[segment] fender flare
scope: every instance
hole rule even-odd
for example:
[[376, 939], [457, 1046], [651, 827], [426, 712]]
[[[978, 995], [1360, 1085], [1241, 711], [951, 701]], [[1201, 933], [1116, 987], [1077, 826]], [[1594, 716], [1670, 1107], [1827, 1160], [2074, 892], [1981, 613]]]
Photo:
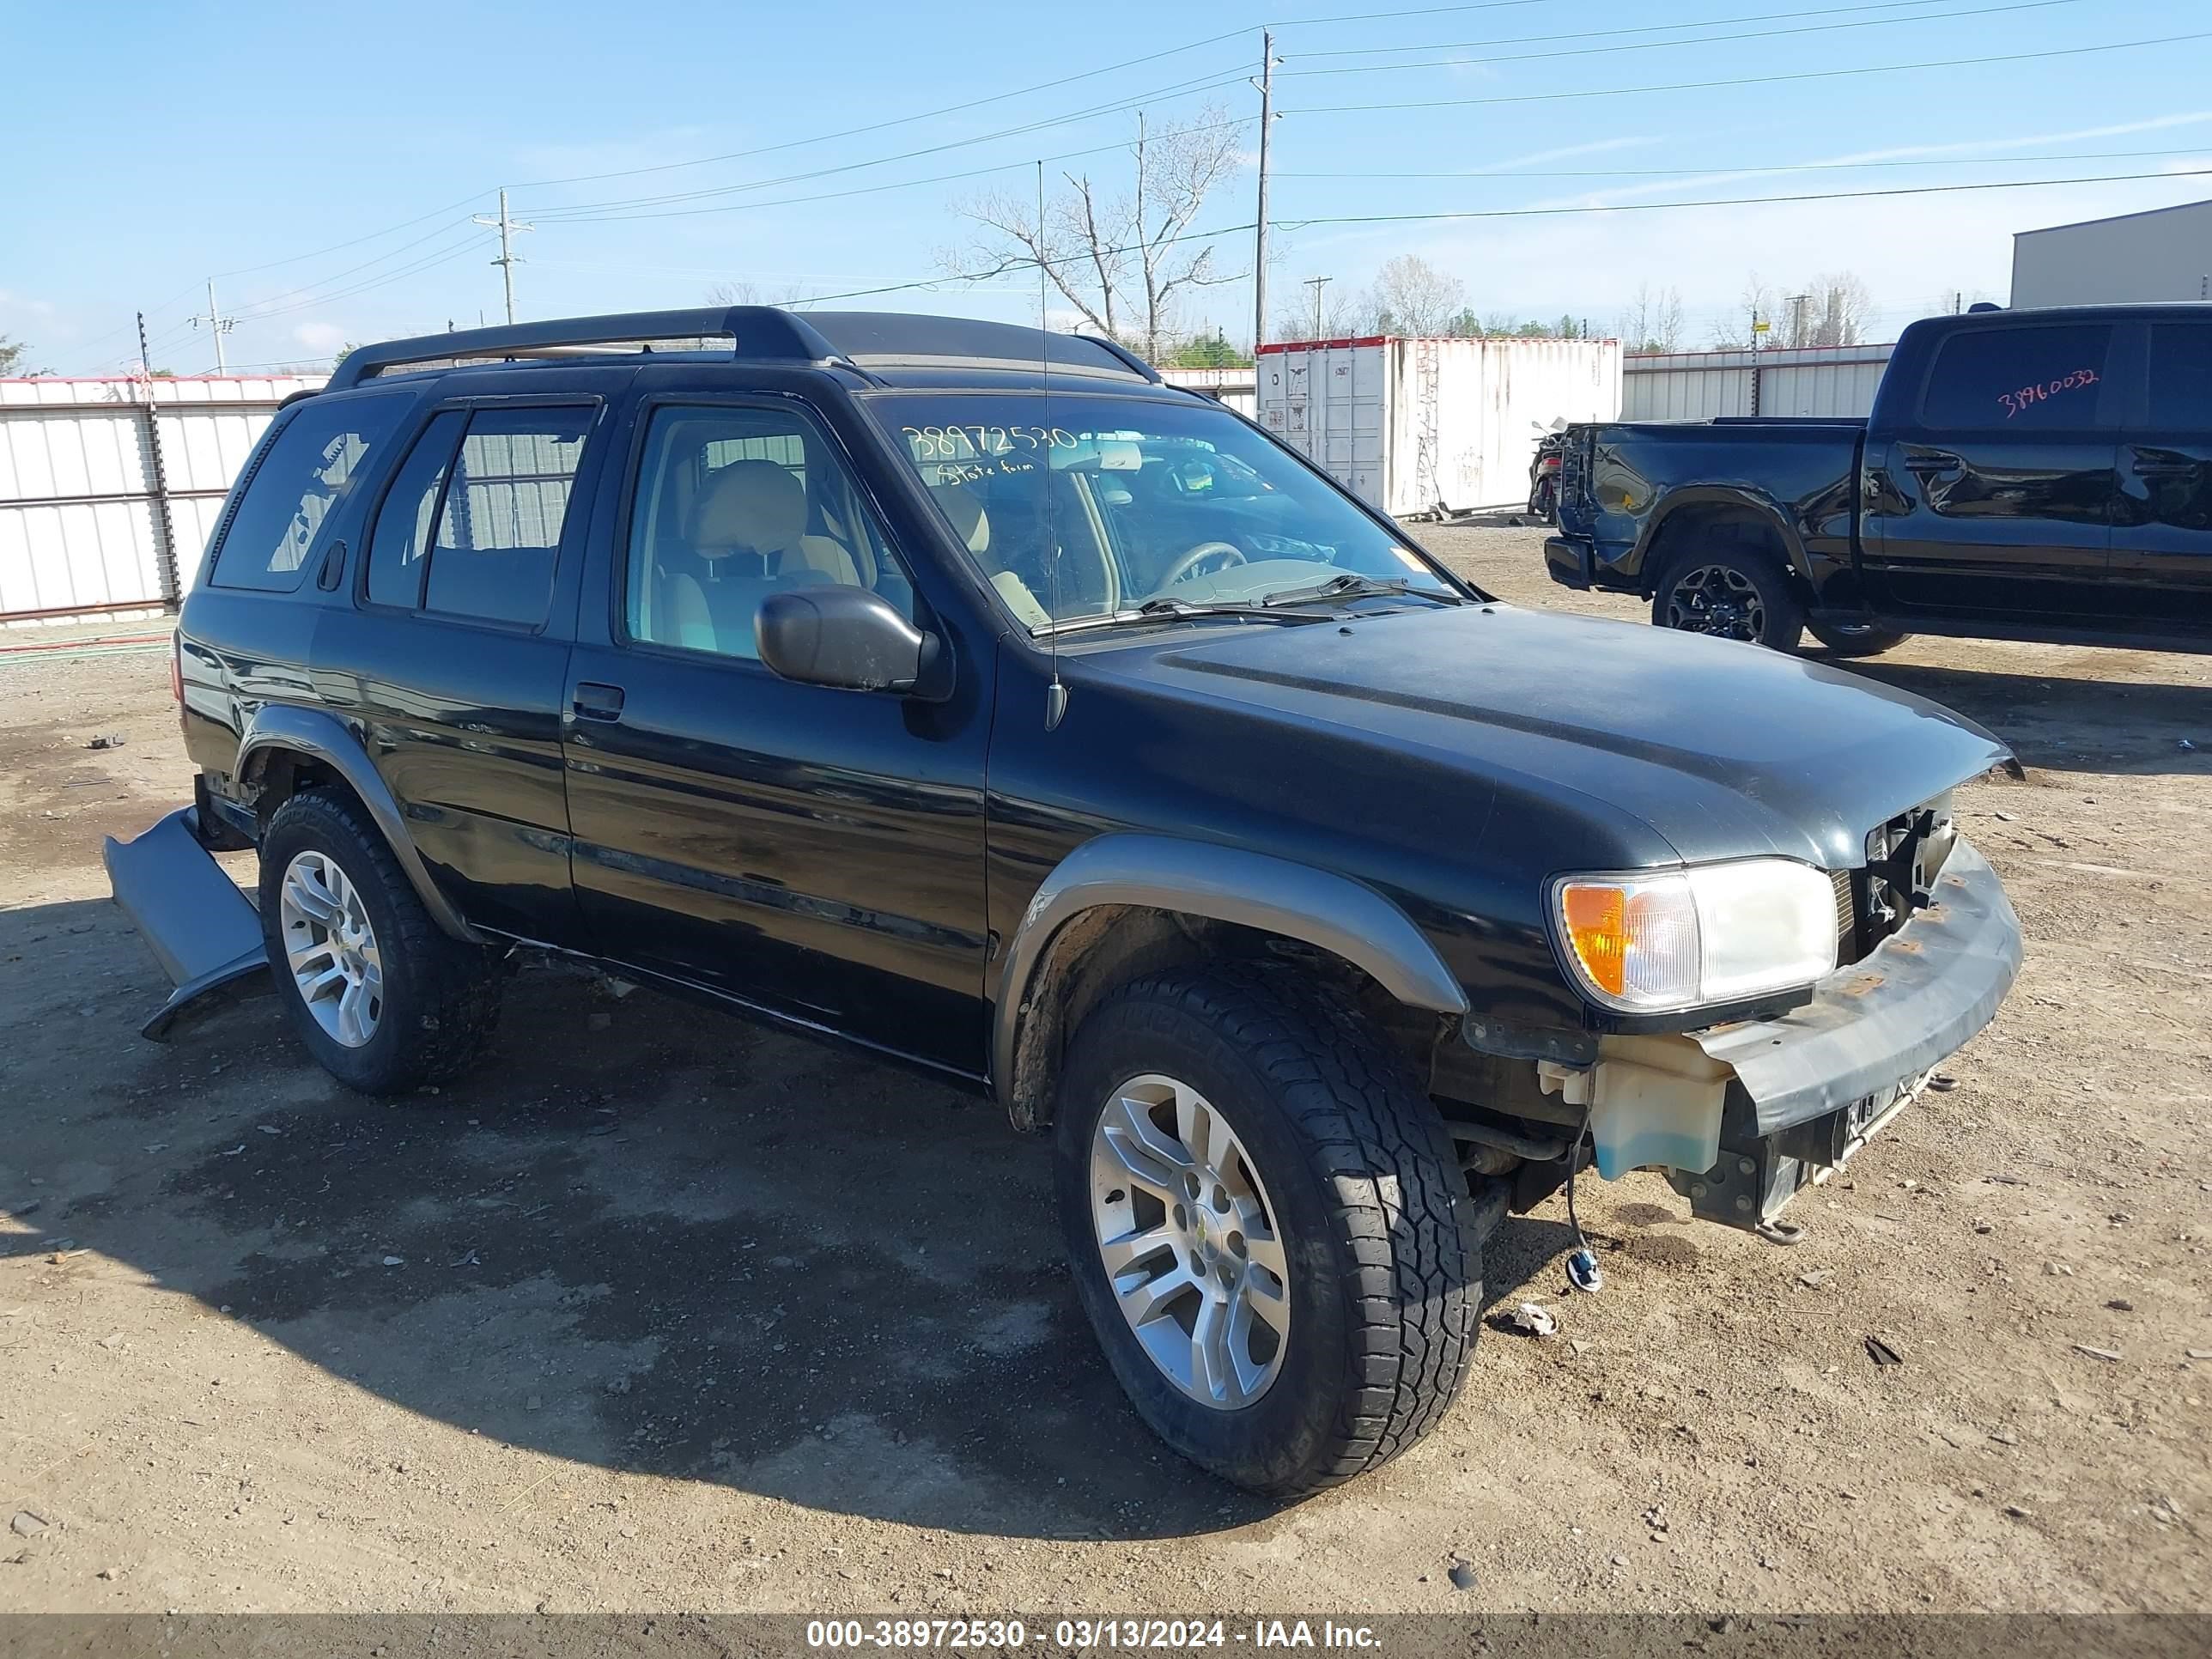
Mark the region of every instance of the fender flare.
[[451, 937], [476, 945], [486, 942], [465, 921], [431, 878], [407, 830], [402, 808], [374, 763], [356, 731], [328, 711], [279, 704], [264, 705], [249, 718], [239, 747], [235, 774], [242, 781], [254, 779], [273, 750], [295, 750], [327, 766], [343, 780], [364, 805], [434, 921]]
[[1650, 556], [1665, 526], [1683, 510], [1708, 506], [1727, 507], [1749, 512], [1767, 525], [1779, 538], [1789, 566], [1808, 586], [1814, 580], [1802, 538], [1780, 504], [1765, 492], [1747, 487], [1729, 485], [1692, 485], [1668, 492], [1662, 500], [1662, 510], [1651, 518], [1638, 545], [1638, 569], [1655, 592], [1660, 573], [1650, 564]]
[[1055, 936], [1079, 915], [1101, 906], [1141, 906], [1245, 926], [1304, 941], [1360, 967], [1401, 1003], [1444, 1014], [1464, 1015], [1469, 1006], [1464, 991], [1428, 939], [1397, 905], [1373, 888], [1351, 878], [1251, 851], [1164, 836], [1115, 831], [1081, 844], [1065, 857], [1034, 893], [1007, 951], [993, 1008], [992, 1080], [999, 1101], [1012, 1109], [1020, 1030], [1036, 974]]

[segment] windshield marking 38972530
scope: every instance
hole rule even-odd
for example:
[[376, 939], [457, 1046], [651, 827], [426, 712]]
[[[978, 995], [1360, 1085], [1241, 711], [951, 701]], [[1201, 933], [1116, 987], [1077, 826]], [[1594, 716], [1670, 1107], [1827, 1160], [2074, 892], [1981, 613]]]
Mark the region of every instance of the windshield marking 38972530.
[[1222, 408], [1096, 394], [1026, 392], [992, 394], [882, 393], [866, 401], [926, 486], [955, 536], [1008, 611], [1032, 632], [1200, 616], [1263, 616], [1266, 605], [1338, 607], [1415, 597], [1455, 603], [1462, 593], [1419, 553], [1255, 428]]

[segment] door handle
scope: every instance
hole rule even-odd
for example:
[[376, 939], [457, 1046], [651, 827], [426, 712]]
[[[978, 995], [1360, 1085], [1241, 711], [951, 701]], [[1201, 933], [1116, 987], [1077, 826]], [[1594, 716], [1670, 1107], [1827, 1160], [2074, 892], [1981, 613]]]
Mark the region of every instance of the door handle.
[[1955, 454], [1942, 452], [1932, 452], [1908, 458], [1904, 464], [1906, 470], [1916, 474], [1941, 474], [1963, 471], [1965, 463]]
[[572, 702], [573, 713], [580, 719], [612, 722], [619, 720], [623, 708], [624, 694], [622, 688], [600, 683], [580, 682], [575, 686]]

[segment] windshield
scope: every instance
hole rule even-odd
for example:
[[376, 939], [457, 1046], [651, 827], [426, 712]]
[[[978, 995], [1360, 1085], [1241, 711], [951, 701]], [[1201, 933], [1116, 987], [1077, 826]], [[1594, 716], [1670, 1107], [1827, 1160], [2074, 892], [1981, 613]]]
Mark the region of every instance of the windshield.
[[1014, 615], [1029, 627], [1126, 615], [1154, 600], [1154, 611], [1253, 606], [1274, 595], [1279, 604], [1381, 605], [1409, 592], [1451, 597], [1457, 592], [1407, 544], [1256, 429], [1223, 409], [1056, 391], [1043, 394], [880, 394], [866, 400], [925, 483], [957, 538]]

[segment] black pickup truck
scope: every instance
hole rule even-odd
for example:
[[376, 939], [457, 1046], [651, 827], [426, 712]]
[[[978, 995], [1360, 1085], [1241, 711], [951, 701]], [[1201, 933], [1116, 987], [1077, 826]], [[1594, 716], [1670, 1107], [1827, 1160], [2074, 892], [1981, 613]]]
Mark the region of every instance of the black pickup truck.
[[1795, 649], [1806, 629], [1840, 656], [1873, 655], [1912, 632], [2212, 651], [2212, 306], [2199, 304], [1978, 312], [1923, 320], [1904, 331], [1867, 421], [1739, 417], [1695, 423], [1596, 423], [1571, 429], [1562, 463], [1558, 534], [1546, 544], [1550, 575], [1567, 586], [1630, 592], [1651, 600], [1653, 624]]
[[[106, 854], [116, 894], [180, 987], [155, 1030], [226, 987], [268, 986], [313, 1057], [353, 1088], [393, 1094], [456, 1076], [485, 1053], [516, 961], [548, 953], [867, 1050], [994, 1096], [1018, 1127], [1050, 1131], [1074, 1290], [1139, 1412], [1178, 1450], [1233, 1480], [1281, 1494], [1339, 1481], [1402, 1449], [1437, 1421], [1467, 1371], [1488, 1229], [1575, 1176], [1660, 1169], [1699, 1217], [1753, 1230], [1869, 1138], [1996, 1010], [2020, 963], [2020, 930], [1993, 871], [1954, 825], [1951, 792], [2006, 757], [1990, 735], [1926, 701], [1765, 652], [1496, 604], [1249, 421], [1176, 387], [1114, 343], [962, 319], [744, 308], [531, 324], [365, 347], [277, 419], [235, 485], [179, 621], [175, 687], [197, 799]], [[209, 854], [258, 852], [258, 907]], [[895, 1243], [896, 1208], [851, 1195]], [[784, 1102], [797, 1122], [841, 1102]]]

